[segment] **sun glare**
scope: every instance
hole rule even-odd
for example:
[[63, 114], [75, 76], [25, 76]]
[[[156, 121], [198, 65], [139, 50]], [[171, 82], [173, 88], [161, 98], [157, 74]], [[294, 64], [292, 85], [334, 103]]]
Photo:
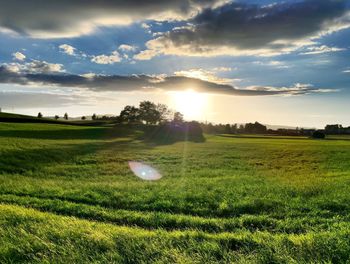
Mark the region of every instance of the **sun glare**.
[[172, 98], [175, 110], [180, 112], [184, 115], [185, 119], [190, 120], [192, 119], [201, 120], [205, 119], [205, 113], [208, 102], [208, 96], [205, 94], [196, 92], [192, 90], [186, 90], [188, 91], [180, 92], [176, 92], [172, 93]]

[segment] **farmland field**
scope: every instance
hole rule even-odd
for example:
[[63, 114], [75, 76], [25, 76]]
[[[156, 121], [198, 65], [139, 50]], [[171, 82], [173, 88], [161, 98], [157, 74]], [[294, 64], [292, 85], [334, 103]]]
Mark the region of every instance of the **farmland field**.
[[[265, 137], [253, 136], [207, 135], [204, 143], [180, 142], [169, 144], [159, 144], [140, 140], [139, 131], [122, 131], [113, 127], [85, 127], [45, 124], [0, 123], [0, 263], [218, 263], [347, 263], [350, 258], [350, 138], [332, 138], [328, 140], [315, 140], [298, 137]], [[154, 167], [163, 175], [162, 179], [150, 182], [139, 179], [128, 169], [128, 161], [141, 161]]]

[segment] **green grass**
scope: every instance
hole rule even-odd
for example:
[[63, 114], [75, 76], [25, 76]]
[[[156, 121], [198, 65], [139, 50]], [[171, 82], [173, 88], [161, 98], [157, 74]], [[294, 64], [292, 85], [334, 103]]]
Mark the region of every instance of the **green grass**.
[[57, 120], [52, 118], [42, 117], [44, 118], [39, 118], [35, 116], [32, 116], [16, 114], [1, 112], [0, 113], [0, 122], [23, 123], [34, 123], [55, 124], [71, 125], [78, 126], [104, 126], [111, 125], [113, 124], [113, 120], [85, 120], [73, 119], [65, 120], [61, 118]]
[[[20, 262], [39, 263], [141, 263], [347, 263], [350, 257], [350, 140], [346, 137], [333, 137], [329, 140], [315, 140], [299, 137], [206, 136], [205, 143], [183, 142], [159, 145], [139, 140], [141, 132], [111, 127], [84, 127], [49, 124], [34, 124], [0, 123], [0, 263], [16, 263]], [[127, 162], [132, 160], [142, 161], [157, 168], [164, 177], [155, 182], [147, 182], [137, 178], [130, 172]]]

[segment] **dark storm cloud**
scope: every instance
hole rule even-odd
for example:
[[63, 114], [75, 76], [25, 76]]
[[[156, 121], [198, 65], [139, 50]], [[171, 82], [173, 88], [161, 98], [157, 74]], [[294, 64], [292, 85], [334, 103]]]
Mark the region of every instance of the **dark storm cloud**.
[[[213, 44], [234, 45], [240, 48], [257, 48], [269, 44], [273, 41], [283, 39], [298, 39], [321, 30], [324, 22], [340, 16], [345, 12], [345, 1], [319, 0], [311, 0], [293, 4], [286, 2], [269, 6], [262, 7], [243, 5], [234, 3], [215, 10], [207, 9], [193, 20], [196, 26], [193, 36], [187, 37], [191, 40], [193, 37], [204, 44]], [[186, 38], [181, 37], [174, 35], [175, 42], [180, 42]]]
[[[266, 50], [273, 52], [300, 45], [297, 41], [301, 42], [320, 33], [325, 30], [339, 30], [343, 23], [335, 20], [341, 17], [348, 11], [347, 0], [303, 0], [305, 1], [282, 2], [264, 6], [250, 5], [234, 2], [215, 9], [209, 8], [204, 10], [190, 21], [191, 25], [188, 27], [178, 28], [169, 32], [155, 40], [150, 41], [147, 46], [150, 50], [154, 50], [153, 55], [160, 53], [176, 54], [186, 53], [186, 49], [189, 50], [188, 55], [192, 52], [205, 55], [205, 53], [210, 52], [215, 53], [215, 48], [222, 48], [248, 51], [251, 50]], [[216, 52], [220, 53], [220, 49]]]
[[46, 36], [55, 37], [55, 34], [64, 36], [77, 35], [88, 32], [94, 25], [115, 25], [129, 23], [138, 20], [152, 18], [167, 13], [164, 17], [169, 19], [188, 16], [194, 9], [201, 7], [207, 7], [217, 1], [211, 0], [149, 0], [145, 1], [135, 0], [106, 0], [102, 1], [96, 0], [62, 0], [58, 1], [38, 0], [0, 0], [0, 27], [12, 30], [19, 33], [27, 33], [35, 36], [46, 37]]
[[315, 88], [310, 85], [305, 85], [299, 84], [288, 88], [284, 87], [280, 88], [272, 87], [252, 87], [245, 89], [239, 89], [227, 84], [223, 84], [182, 76], [161, 76], [139, 75], [124, 76], [116, 75], [87, 75], [89, 76], [80, 75], [57, 73], [41, 73], [13, 72], [4, 65], [0, 67], [0, 83], [27, 85], [40, 85], [79, 88], [84, 88], [96, 91], [116, 91], [129, 92], [133, 91], [152, 92], [159, 90], [164, 91], [184, 91], [190, 89], [201, 92], [216, 94], [222, 94], [242, 96], [277, 95], [296, 95], [312, 93], [327, 92], [331, 92], [331, 90], [321, 89]]

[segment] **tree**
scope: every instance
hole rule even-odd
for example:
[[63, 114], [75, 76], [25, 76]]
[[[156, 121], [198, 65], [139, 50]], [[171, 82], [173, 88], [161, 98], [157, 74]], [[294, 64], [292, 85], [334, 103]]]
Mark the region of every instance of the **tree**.
[[245, 132], [248, 133], [252, 133], [263, 134], [267, 132], [267, 127], [257, 122], [253, 123], [247, 123], [245, 126]]
[[86, 118], [87, 117], [83, 116], [82, 115], [81, 120], [86, 120]]
[[59, 118], [58, 114], [57, 116], [56, 114], [54, 118], [56, 119], [54, 120], [56, 120], [60, 119]]
[[325, 134], [321, 131], [317, 130], [312, 133], [312, 137], [315, 139], [323, 139], [325, 138]]
[[97, 119], [97, 115], [94, 113], [92, 116], [92, 120], [96, 120]]
[[340, 134], [343, 128], [342, 125], [336, 124], [334, 125], [326, 125], [325, 130], [326, 133], [329, 134]]
[[159, 119], [158, 121], [159, 123], [164, 122], [171, 120], [173, 113], [167, 106], [168, 105], [162, 104], [157, 104], [156, 109], [159, 113]]
[[184, 121], [184, 117], [183, 114], [180, 113], [180, 112], [176, 112], [174, 113], [173, 122], [182, 123]]
[[157, 109], [157, 105], [152, 102], [148, 101], [142, 101], [144, 102], [140, 102], [139, 108], [140, 120], [145, 121], [147, 125], [148, 124], [155, 124], [159, 122], [161, 117], [161, 115], [159, 111]]
[[37, 116], [38, 118], [42, 118], [43, 116], [41, 112], [39, 112]]
[[127, 105], [127, 107], [126, 105], [122, 111], [121, 110], [120, 116], [120, 120], [123, 122], [132, 123], [139, 122], [140, 120], [140, 116], [139, 109], [133, 106]]
[[239, 125], [235, 124], [231, 126], [231, 132], [233, 133], [237, 133], [238, 127], [238, 126]]
[[231, 125], [230, 124], [226, 124], [225, 127], [225, 134], [231, 134], [232, 132]]
[[64, 115], [64, 119], [67, 120], [68, 120], [68, 114], [66, 112]]

